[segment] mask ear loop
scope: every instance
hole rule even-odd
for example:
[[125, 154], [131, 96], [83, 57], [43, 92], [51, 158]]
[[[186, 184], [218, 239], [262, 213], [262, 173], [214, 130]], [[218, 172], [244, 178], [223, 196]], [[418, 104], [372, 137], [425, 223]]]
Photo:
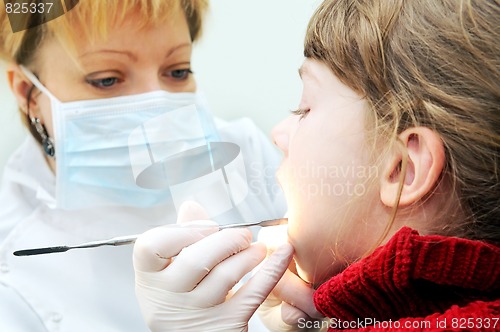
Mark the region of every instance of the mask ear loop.
[[58, 99], [46, 88], [32, 72], [22, 65], [18, 65], [22, 71], [31, 82], [36, 87], [42, 92], [48, 96], [51, 99], [58, 101]]
[[[55, 145], [53, 139], [49, 136], [45, 127], [40, 121], [40, 119], [35, 117], [31, 117], [29, 108], [30, 106], [31, 96], [35, 87], [38, 85], [34, 83], [32, 77], [29, 75], [27, 75], [34, 85], [30, 89], [27, 96], [27, 111], [26, 113], [31, 125], [36, 131], [40, 137], [42, 146], [46, 155], [50, 157], [55, 159]], [[25, 74], [29, 73], [31, 76], [36, 77], [28, 71], [22, 66], [20, 66]], [[54, 96], [50, 95], [51, 99]], [[38, 79], [35, 80], [39, 83]], [[32, 134], [34, 132], [31, 130]]]

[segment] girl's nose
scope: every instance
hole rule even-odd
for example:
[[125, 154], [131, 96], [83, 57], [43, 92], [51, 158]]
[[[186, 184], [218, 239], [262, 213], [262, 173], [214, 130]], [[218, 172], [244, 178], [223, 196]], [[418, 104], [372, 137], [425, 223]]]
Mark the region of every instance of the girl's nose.
[[291, 132], [293, 127], [295, 123], [295, 116], [289, 116], [281, 122], [274, 127], [272, 131], [272, 136], [273, 142], [280, 150], [284, 152], [285, 156], [288, 154], [288, 150]]

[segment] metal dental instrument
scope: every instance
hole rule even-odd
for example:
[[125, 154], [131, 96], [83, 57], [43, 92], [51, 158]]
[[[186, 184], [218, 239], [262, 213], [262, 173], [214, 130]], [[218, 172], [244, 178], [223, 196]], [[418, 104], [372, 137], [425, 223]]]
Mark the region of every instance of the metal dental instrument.
[[[91, 248], [102, 246], [118, 246], [132, 244], [134, 243], [140, 234], [126, 236], [116, 237], [106, 240], [94, 241], [71, 246], [59, 246], [40, 248], [28, 249], [15, 251], [13, 254], [16, 256], [27, 256], [44, 254], [65, 252], [72, 249]], [[249, 223], [243, 223], [222, 225], [218, 226], [220, 230], [224, 229], [257, 226], [264, 227], [282, 225], [289, 223], [287, 218], [281, 218]]]

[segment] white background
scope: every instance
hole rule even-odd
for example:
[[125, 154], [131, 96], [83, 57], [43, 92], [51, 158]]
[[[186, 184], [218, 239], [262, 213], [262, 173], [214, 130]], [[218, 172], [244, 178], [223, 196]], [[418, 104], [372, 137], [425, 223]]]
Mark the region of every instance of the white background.
[[[203, 36], [195, 47], [193, 58], [193, 67], [199, 87], [205, 92], [212, 111], [215, 115], [228, 120], [249, 116], [266, 134], [270, 135], [272, 127], [288, 115], [290, 111], [297, 107], [300, 99], [301, 84], [297, 71], [303, 60], [303, 41], [308, 21], [320, 1], [313, 0], [212, 0], [210, 12], [205, 25]], [[20, 143], [25, 134], [20, 122], [18, 111], [5, 79], [5, 66], [0, 63], [0, 173], [9, 155]]]

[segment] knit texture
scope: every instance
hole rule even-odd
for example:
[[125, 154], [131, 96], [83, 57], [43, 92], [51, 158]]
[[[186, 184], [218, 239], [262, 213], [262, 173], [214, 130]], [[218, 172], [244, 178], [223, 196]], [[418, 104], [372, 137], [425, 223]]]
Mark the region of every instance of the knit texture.
[[[435, 323], [446, 321], [449, 328], [454, 328], [451, 318], [487, 317], [500, 318], [500, 248], [483, 242], [443, 236], [419, 236], [418, 232], [406, 227], [400, 230], [386, 245], [380, 247], [371, 255], [355, 263], [319, 287], [313, 297], [318, 310], [326, 316], [345, 321], [357, 321], [367, 318], [378, 321], [412, 321], [424, 320]], [[475, 323], [467, 329], [472, 330], [481, 324]], [[500, 331], [500, 321], [495, 325]]]

